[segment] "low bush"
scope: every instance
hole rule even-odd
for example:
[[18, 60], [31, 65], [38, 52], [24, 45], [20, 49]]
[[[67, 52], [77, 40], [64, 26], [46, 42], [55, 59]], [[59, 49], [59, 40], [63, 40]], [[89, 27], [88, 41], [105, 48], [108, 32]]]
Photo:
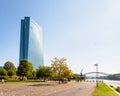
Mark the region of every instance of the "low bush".
[[120, 86], [118, 87], [116, 87], [115, 90], [120, 93]]
[[112, 85], [109, 86], [112, 88], [114, 88], [114, 86]]

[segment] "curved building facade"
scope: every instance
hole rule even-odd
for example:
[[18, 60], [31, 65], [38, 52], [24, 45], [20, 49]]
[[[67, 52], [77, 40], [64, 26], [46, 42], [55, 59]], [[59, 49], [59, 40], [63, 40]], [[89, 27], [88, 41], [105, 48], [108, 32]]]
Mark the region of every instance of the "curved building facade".
[[44, 62], [43, 61], [43, 51], [42, 36], [42, 30], [40, 26], [32, 19], [29, 17], [25, 17], [25, 18], [21, 20], [21, 29], [20, 44], [20, 60], [25, 59], [26, 59], [33, 64], [34, 69], [36, 69], [40, 66], [42, 66]]

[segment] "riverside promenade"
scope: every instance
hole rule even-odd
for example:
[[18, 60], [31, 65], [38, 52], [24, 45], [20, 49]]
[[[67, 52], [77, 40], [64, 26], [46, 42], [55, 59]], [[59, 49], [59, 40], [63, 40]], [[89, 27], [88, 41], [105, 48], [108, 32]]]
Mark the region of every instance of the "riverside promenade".
[[93, 92], [95, 87], [95, 83], [83, 82], [79, 83], [81, 82], [71, 82], [64, 84], [58, 84], [58, 82], [38, 82], [34, 83], [13, 83], [0, 84], [0, 96], [91, 96], [91, 95]]

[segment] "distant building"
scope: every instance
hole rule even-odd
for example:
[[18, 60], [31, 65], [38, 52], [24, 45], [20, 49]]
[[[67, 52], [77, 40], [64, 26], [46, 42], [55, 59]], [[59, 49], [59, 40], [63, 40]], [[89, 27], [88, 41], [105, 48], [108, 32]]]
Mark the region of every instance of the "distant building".
[[33, 64], [34, 69], [38, 68], [38, 66], [43, 65], [43, 51], [42, 36], [42, 32], [41, 28], [34, 20], [29, 17], [25, 17], [25, 18], [21, 20], [21, 27], [20, 42], [20, 53], [19, 60], [25, 59], [27, 60]]

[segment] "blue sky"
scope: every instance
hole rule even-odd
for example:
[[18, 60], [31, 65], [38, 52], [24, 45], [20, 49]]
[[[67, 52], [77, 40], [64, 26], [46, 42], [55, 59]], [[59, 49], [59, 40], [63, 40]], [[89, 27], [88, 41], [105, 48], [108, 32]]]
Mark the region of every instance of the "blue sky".
[[99, 65], [99, 71], [110, 73], [120, 73], [120, 32], [120, 0], [1, 0], [0, 3], [0, 65], [2, 66], [8, 60], [12, 62], [18, 67], [19, 61], [19, 53], [20, 31], [20, 20], [24, 18], [25, 16], [29, 16], [35, 20], [42, 28], [43, 32], [44, 55], [45, 65], [51, 66], [51, 61], [55, 57], [62, 58], [60, 57], [65, 57], [69, 66], [73, 72], [78, 73], [83, 69], [83, 72], [95, 71], [95, 66], [92, 66], [96, 63], [100, 64]]

